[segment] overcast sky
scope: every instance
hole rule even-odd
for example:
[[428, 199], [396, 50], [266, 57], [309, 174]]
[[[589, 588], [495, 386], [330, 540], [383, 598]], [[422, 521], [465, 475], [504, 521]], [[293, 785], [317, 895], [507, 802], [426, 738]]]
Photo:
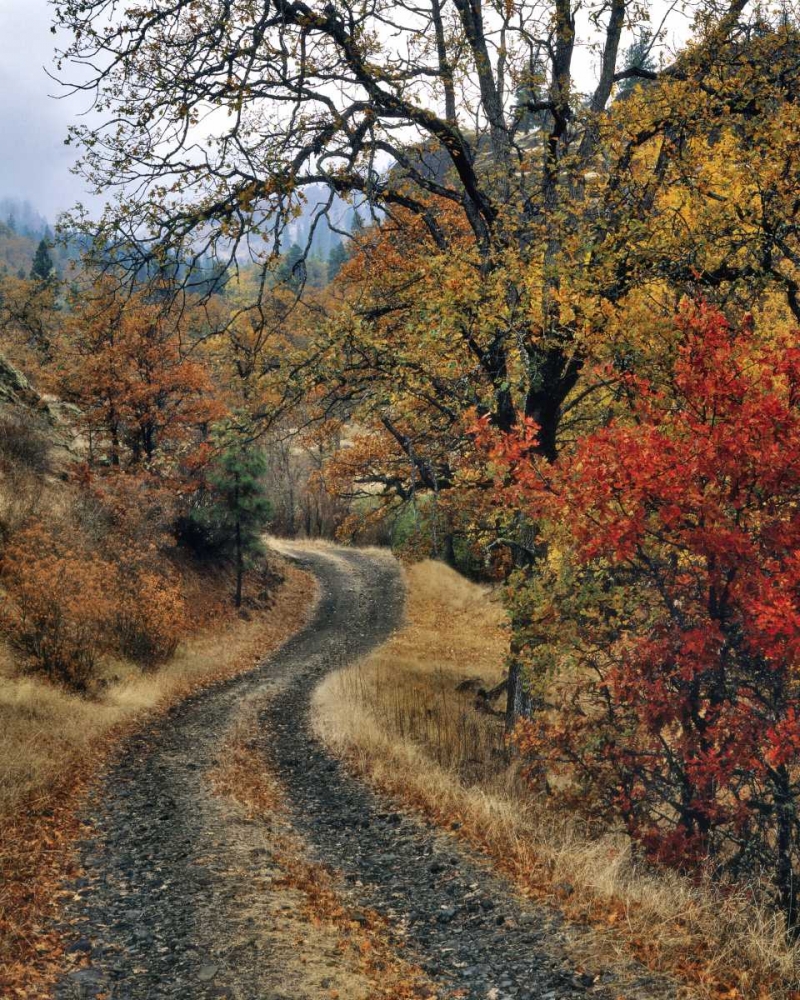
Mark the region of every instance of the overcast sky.
[[66, 209], [85, 196], [83, 182], [69, 173], [76, 151], [64, 145], [68, 125], [85, 106], [87, 100], [56, 100], [49, 96], [57, 92], [58, 86], [47, 77], [44, 66], [51, 67], [56, 38], [50, 32], [50, 8], [46, 0], [0, 0], [0, 157], [0, 195], [29, 199], [36, 208], [53, 222], [58, 211]]
[[[48, 0], [0, 0], [0, 151], [0, 195], [27, 199], [52, 222], [58, 213], [69, 208], [79, 200], [92, 204], [81, 179], [69, 173], [77, 153], [75, 149], [64, 145], [68, 127], [87, 107], [88, 95], [57, 100], [58, 85], [46, 75], [45, 67], [53, 68], [53, 55], [57, 40], [50, 30], [51, 10]], [[650, 6], [655, 22], [665, 7], [665, 0], [651, 0]]]

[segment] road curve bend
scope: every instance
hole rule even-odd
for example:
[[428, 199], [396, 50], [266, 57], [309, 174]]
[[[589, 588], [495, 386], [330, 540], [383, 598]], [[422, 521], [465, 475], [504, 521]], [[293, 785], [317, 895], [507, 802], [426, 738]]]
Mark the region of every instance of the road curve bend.
[[311, 696], [319, 678], [382, 644], [403, 620], [403, 587], [398, 565], [389, 555], [372, 550], [289, 548], [285, 551], [317, 576], [322, 594], [309, 625], [254, 670], [190, 698], [127, 742], [98, 787], [85, 815], [94, 832], [81, 846], [83, 877], [74, 886], [65, 919], [74, 951], [89, 958], [88, 964], [64, 976], [55, 989], [56, 1000], [102, 996], [110, 1000], [222, 1000], [297, 1000], [320, 993], [276, 991], [269, 946], [255, 950], [243, 947], [248, 929], [258, 922], [271, 888], [263, 873], [263, 850], [242, 851], [250, 835], [209, 786], [207, 776], [217, 762], [220, 747], [237, 714], [250, 703], [259, 714], [261, 751], [286, 790], [292, 823], [316, 860], [339, 872], [344, 905], [379, 910], [407, 944], [406, 953], [427, 971], [441, 999], [455, 994], [474, 1000], [568, 1000], [613, 993], [574, 969], [563, 946], [570, 931], [550, 912], [524, 903], [480, 860], [464, 852], [451, 836], [397, 810], [352, 776], [312, 735], [309, 720]]

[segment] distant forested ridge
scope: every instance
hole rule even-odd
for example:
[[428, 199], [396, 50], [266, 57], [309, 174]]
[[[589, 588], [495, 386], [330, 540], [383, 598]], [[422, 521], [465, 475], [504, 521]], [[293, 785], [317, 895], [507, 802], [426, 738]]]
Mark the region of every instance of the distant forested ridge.
[[76, 259], [79, 251], [77, 244], [66, 246], [62, 243], [56, 244], [53, 225], [30, 201], [12, 196], [5, 196], [0, 199], [0, 274], [25, 278], [29, 276], [39, 244], [45, 241], [57, 272], [62, 272], [68, 261]]
[[7, 196], [0, 198], [0, 221], [19, 235], [39, 240], [50, 232], [50, 227], [47, 219], [27, 200]]

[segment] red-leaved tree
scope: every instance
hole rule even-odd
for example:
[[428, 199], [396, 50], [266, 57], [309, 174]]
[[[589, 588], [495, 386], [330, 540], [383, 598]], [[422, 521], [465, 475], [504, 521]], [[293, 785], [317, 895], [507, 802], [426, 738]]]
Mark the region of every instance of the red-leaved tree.
[[613, 423], [589, 435], [551, 467], [531, 457], [531, 428], [490, 445], [498, 477], [515, 502], [540, 523], [550, 545], [538, 582], [519, 594], [512, 610], [519, 626], [517, 645], [527, 658], [537, 712], [518, 729], [519, 745], [549, 787], [621, 820], [651, 857], [685, 868], [710, 861], [729, 872], [769, 874], [790, 929], [797, 928], [800, 766], [800, 357], [795, 336], [757, 337], [749, 319], [734, 330], [720, 313], [702, 305], [680, 315], [678, 348], [660, 382], [626, 381], [633, 404], [632, 419]]

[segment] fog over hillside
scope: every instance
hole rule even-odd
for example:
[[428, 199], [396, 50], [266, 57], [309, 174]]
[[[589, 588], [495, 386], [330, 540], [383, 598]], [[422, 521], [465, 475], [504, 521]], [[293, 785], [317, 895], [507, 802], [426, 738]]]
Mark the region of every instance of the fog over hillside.
[[[45, 0], [0, 0], [0, 89], [11, 98], [0, 102], [0, 133], [3, 138], [3, 155], [0, 159], [0, 195], [29, 200], [52, 224], [59, 212], [69, 209], [77, 200], [92, 204], [84, 182], [70, 172], [77, 150], [64, 144], [68, 126], [87, 110], [87, 101], [82, 98], [67, 98], [47, 73], [53, 71], [54, 48], [64, 40], [51, 34], [52, 6]], [[0, 218], [5, 222], [6, 215], [0, 210]]]
[[32, 236], [42, 238], [50, 228], [50, 223], [37, 209], [30, 201], [14, 197], [0, 197], [0, 221], [22, 235]]

